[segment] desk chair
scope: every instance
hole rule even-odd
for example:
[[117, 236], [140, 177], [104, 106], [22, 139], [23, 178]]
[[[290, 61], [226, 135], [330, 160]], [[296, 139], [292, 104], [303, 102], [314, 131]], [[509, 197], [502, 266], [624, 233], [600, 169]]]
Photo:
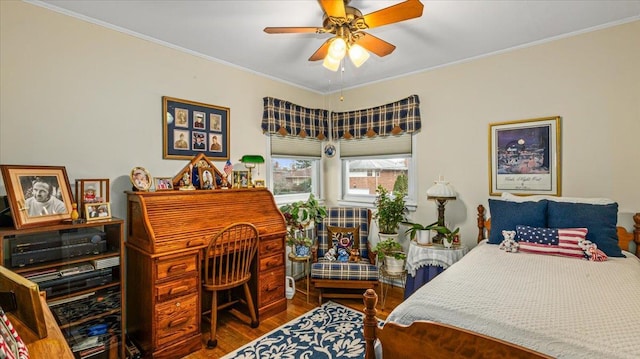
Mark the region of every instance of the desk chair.
[[[369, 226], [371, 219], [371, 213], [369, 209], [356, 207], [335, 207], [327, 209], [327, 216], [317, 226], [318, 234], [317, 243], [312, 250], [312, 265], [311, 274], [312, 282], [319, 293], [319, 303], [322, 304], [324, 298], [361, 298], [364, 291], [370, 288], [375, 290], [378, 285], [379, 271], [375, 261], [375, 253], [371, 251], [369, 243]], [[349, 236], [353, 237], [353, 245], [359, 250], [359, 257], [356, 262], [350, 261], [344, 262], [326, 260], [325, 255], [330, 248], [336, 248], [336, 242]]]
[[259, 325], [256, 312], [256, 308], [251, 295], [248, 282], [251, 277], [251, 265], [258, 249], [258, 231], [255, 226], [249, 223], [235, 223], [224, 228], [212, 238], [205, 253], [203, 284], [203, 290], [212, 291], [210, 319], [211, 326], [209, 339], [207, 343], [207, 348], [214, 348], [217, 344], [216, 334], [217, 310], [225, 308], [238, 302], [237, 300], [218, 305], [218, 291], [231, 289], [239, 286], [243, 286], [246, 303], [251, 317], [250, 327], [254, 328]]

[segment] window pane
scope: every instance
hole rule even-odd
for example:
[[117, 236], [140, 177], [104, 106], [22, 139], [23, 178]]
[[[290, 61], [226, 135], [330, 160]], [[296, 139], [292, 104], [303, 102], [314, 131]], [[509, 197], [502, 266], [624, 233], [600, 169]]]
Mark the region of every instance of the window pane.
[[347, 181], [348, 185], [347, 194], [360, 195], [375, 195], [377, 186], [381, 185], [389, 191], [400, 190], [407, 192], [408, 186], [409, 158], [386, 158], [384, 159], [357, 159], [345, 160], [347, 172]]
[[319, 160], [311, 159], [281, 158], [272, 158], [273, 191], [274, 195], [303, 194], [307, 194], [312, 193], [314, 187], [315, 169]]

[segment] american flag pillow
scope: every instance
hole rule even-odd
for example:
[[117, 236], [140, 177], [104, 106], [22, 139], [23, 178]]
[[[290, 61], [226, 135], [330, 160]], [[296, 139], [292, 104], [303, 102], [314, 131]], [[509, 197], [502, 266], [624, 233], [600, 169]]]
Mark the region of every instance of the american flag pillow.
[[530, 226], [516, 225], [516, 239], [519, 244], [519, 251], [524, 252], [540, 254], [556, 255], [580, 258], [585, 258], [585, 253], [579, 245], [580, 240], [584, 240], [588, 231], [587, 228], [568, 228], [564, 229], [531, 227]]

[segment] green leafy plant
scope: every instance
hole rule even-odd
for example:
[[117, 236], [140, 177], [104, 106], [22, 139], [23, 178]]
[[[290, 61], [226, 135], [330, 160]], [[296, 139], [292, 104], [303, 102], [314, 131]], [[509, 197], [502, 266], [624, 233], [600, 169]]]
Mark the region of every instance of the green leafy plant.
[[453, 231], [448, 228], [449, 227], [443, 226], [436, 226], [432, 229], [434, 230], [438, 233], [443, 236], [443, 241], [445, 240], [451, 243], [460, 230], [459, 227], [454, 229]]
[[389, 234], [396, 234], [400, 223], [406, 221], [406, 214], [407, 210], [405, 204], [405, 199], [406, 193], [402, 191], [395, 191], [391, 193], [381, 185], [378, 185], [376, 190], [377, 196], [375, 202], [377, 210], [373, 218], [377, 220], [380, 233]]
[[389, 256], [399, 260], [403, 260], [406, 259], [406, 253], [404, 253], [401, 244], [396, 241], [392, 238], [387, 238], [389, 239], [382, 240], [377, 243], [375, 247], [377, 254], [379, 260], [383, 260], [385, 256]]
[[410, 227], [405, 231], [405, 234], [409, 234], [411, 239], [413, 240], [416, 236], [418, 231], [425, 230], [434, 230], [437, 226], [438, 222], [437, 221], [427, 225], [423, 225], [418, 223], [408, 222], [401, 222], [404, 224]]
[[308, 237], [304, 236], [295, 237], [295, 233], [293, 236], [287, 236], [286, 244], [290, 246], [294, 246], [299, 245], [310, 247], [313, 243], [312, 239]]
[[312, 224], [315, 225], [323, 220], [327, 215], [327, 210], [325, 206], [320, 205], [315, 196], [311, 193], [306, 201], [298, 201], [284, 205], [279, 208], [285, 218], [288, 232], [287, 239], [287, 245], [293, 245], [298, 244], [310, 246], [313, 243], [311, 239], [301, 234], [305, 228], [309, 228]]

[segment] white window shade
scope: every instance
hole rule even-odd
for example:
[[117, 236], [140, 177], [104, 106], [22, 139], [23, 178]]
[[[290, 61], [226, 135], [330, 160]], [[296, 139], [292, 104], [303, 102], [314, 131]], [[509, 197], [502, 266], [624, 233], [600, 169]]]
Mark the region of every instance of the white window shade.
[[271, 136], [271, 156], [294, 156], [315, 157], [320, 158], [322, 151], [322, 142], [311, 138], [304, 138], [289, 136]]
[[404, 135], [390, 136], [378, 136], [371, 138], [367, 138], [344, 140], [340, 140], [340, 157], [346, 157], [373, 156], [400, 155], [412, 154], [412, 134], [402, 134]]

